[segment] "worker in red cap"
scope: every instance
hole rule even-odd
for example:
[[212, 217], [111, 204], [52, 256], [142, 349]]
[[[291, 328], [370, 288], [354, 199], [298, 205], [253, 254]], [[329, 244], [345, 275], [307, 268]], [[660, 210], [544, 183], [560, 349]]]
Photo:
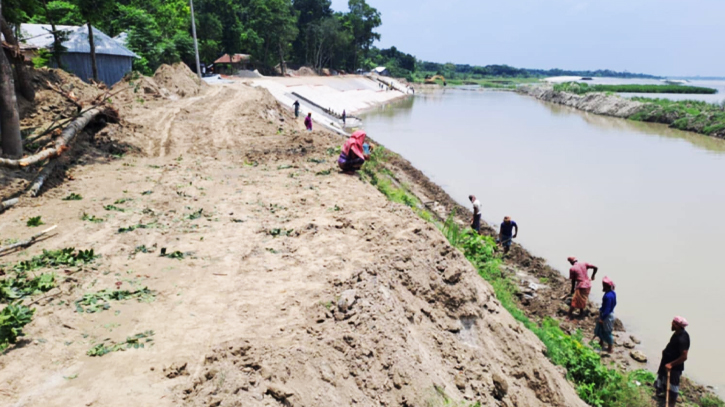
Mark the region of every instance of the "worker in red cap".
[[[574, 309], [579, 309], [581, 318], [584, 316], [584, 311], [587, 305], [590, 292], [591, 292], [592, 282], [595, 278], [598, 268], [591, 264], [579, 261], [574, 257], [572, 256], [567, 259], [572, 266], [570, 269], [570, 278], [572, 282], [570, 295], [573, 295], [569, 312], [569, 320], [573, 320], [573, 313]], [[589, 278], [588, 273], [589, 268], [593, 270], [591, 279]]]
[[[688, 358], [688, 354], [690, 346], [690, 338], [688, 333], [685, 329], [689, 324], [685, 318], [678, 316], [673, 319], [671, 325], [671, 329], [674, 333], [665, 349], [663, 350], [661, 362], [658, 371], [658, 376], [655, 385], [658, 397], [665, 397], [669, 388], [669, 406], [674, 406], [678, 397], [680, 381], [684, 368], [684, 363]], [[669, 386], [667, 386], [667, 380], [669, 376]]]

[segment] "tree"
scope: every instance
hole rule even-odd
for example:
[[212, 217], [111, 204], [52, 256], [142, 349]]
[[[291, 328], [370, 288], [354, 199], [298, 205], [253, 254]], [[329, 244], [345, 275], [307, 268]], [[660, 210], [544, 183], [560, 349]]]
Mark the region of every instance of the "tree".
[[298, 18], [297, 25], [299, 33], [293, 44], [293, 57], [295, 61], [301, 64], [315, 64], [315, 43], [318, 39], [319, 33], [315, 30], [319, 30], [324, 21], [332, 17], [333, 13], [330, 0], [292, 0], [292, 4], [294, 8], [298, 13]]
[[[22, 156], [23, 152], [21, 135], [20, 131], [19, 116], [13, 76], [11, 65], [4, 52], [0, 52], [0, 129], [2, 152], [6, 155], [13, 158], [17, 158]], [[2, 18], [2, 0], [0, 0], [0, 18]]]
[[335, 55], [343, 53], [350, 43], [352, 36], [343, 26], [340, 16], [337, 15], [323, 19], [319, 24], [312, 24], [310, 32], [313, 49], [313, 58], [314, 67], [318, 72], [326, 65], [330, 66]]
[[34, 14], [38, 8], [38, 3], [34, 0], [25, 0], [19, 3], [16, 0], [6, 1], [4, 14], [0, 19], [0, 30], [5, 38], [5, 41], [15, 49], [11, 50], [5, 50], [6, 56], [13, 65], [15, 69], [15, 85], [18, 92], [27, 100], [31, 102], [35, 100], [35, 91], [32, 84], [30, 75], [25, 66], [25, 58], [19, 49], [19, 44], [16, 33], [13, 28], [17, 29], [22, 23], [28, 20], [28, 14]]
[[110, 14], [113, 10], [114, 3], [113, 0], [74, 0], [82, 17], [87, 25], [91, 59], [93, 80], [97, 82], [99, 81], [93, 30], [92, 24], [102, 19], [107, 13]]
[[360, 57], [367, 58], [370, 48], [374, 42], [381, 39], [381, 35], [373, 30], [382, 25], [381, 13], [376, 9], [367, 4], [365, 0], [349, 0], [348, 5], [350, 10], [347, 16], [348, 21], [352, 30], [354, 51], [353, 60], [353, 69], [359, 68]]
[[281, 73], [285, 75], [285, 57], [288, 52], [292, 42], [298, 34], [297, 23], [297, 11], [293, 9], [289, 0], [250, 0], [245, 12], [249, 19], [243, 36], [248, 44], [253, 50], [252, 54], [265, 65], [269, 67], [274, 65], [272, 55], [276, 53], [280, 64]]

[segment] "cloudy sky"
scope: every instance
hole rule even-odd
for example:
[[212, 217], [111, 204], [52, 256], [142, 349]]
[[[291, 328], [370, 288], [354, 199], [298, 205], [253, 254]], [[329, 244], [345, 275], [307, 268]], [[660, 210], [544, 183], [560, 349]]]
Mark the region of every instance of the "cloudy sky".
[[[395, 46], [423, 60], [474, 64], [478, 65], [503, 64], [526, 68], [611, 69], [660, 75], [725, 76], [725, 0], [445, 0], [366, 0], [382, 13], [383, 25], [378, 31], [382, 34], [381, 47]], [[347, 10], [347, 0], [332, 0], [334, 10]]]

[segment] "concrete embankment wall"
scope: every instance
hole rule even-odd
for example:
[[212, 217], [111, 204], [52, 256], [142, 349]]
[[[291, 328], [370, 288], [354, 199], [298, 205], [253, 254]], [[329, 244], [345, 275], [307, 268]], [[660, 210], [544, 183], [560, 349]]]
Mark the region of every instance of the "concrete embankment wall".
[[601, 93], [590, 93], [583, 95], [579, 95], [570, 93], [555, 91], [552, 86], [542, 85], [544, 86], [523, 86], [518, 89], [519, 93], [535, 97], [540, 100], [559, 104], [598, 114], [622, 118], [627, 118], [641, 111], [647, 105], [643, 103], [634, 101], [614, 95], [608, 95]]

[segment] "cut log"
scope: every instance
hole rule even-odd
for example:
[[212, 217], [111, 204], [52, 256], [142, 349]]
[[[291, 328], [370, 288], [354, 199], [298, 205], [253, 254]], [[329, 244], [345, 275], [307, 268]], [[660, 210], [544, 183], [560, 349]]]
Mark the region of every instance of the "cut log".
[[[104, 113], [103, 109], [99, 107], [95, 107], [86, 111], [70, 123], [62, 132], [60, 137], [55, 141], [54, 147], [42, 151], [37, 154], [19, 160], [3, 159], [0, 158], [0, 166], [11, 168], [19, 168], [28, 166], [48, 159], [57, 157], [63, 152], [68, 149], [68, 144], [93, 120], [98, 116]], [[111, 111], [108, 116], [117, 115], [116, 111]]]
[[19, 200], [17, 199], [19, 198], [14, 198], [1, 202], [0, 203], [0, 213], [4, 212], [7, 209], [17, 204]]
[[57, 224], [33, 236], [28, 240], [3, 247], [0, 247], [0, 256], [3, 256], [19, 248], [23, 248], [27, 247], [31, 245], [40, 237], [57, 228]]
[[28, 191], [28, 194], [33, 197], [37, 196], [44, 183], [47, 179], [52, 173], [55, 169], [58, 163], [57, 159], [52, 160], [42, 169], [37, 177]]

